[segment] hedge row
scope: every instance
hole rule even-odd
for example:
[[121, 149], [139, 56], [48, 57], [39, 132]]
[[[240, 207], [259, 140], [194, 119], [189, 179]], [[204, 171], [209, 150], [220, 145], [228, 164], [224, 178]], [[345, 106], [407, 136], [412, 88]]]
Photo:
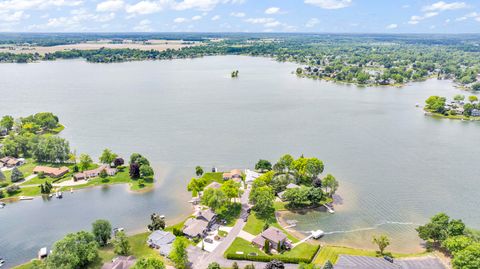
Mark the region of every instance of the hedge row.
[[317, 245], [311, 247], [315, 249], [315, 250], [309, 258], [305, 258], [291, 257], [279, 255], [272, 256], [260, 255], [255, 256], [246, 254], [227, 253], [226, 256], [227, 259], [236, 260], [245, 260], [261, 262], [269, 262], [273, 260], [277, 260], [281, 261], [285, 263], [291, 263], [295, 264], [302, 263], [311, 263], [311, 262], [315, 256], [321, 246]]

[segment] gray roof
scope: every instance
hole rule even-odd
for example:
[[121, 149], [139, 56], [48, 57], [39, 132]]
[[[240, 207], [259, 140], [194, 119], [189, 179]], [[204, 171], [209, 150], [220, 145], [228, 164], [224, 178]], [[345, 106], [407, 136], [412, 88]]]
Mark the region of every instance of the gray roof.
[[170, 244], [174, 241], [176, 237], [172, 233], [160, 230], [157, 230], [150, 234], [147, 240], [147, 243], [150, 244], [154, 245], [158, 247], [162, 247], [163, 245]]
[[286, 189], [300, 188], [300, 186], [293, 183], [289, 183], [286, 187]]
[[408, 259], [404, 259], [394, 260], [394, 263], [389, 262], [382, 258], [360, 256], [340, 255], [338, 260], [334, 267], [336, 269], [446, 269], [437, 258], [431, 257], [424, 257]]
[[214, 218], [217, 215], [210, 209], [204, 209], [206, 210], [199, 211], [197, 217], [198, 218], [202, 218], [209, 222], [211, 222]]
[[185, 222], [185, 228], [183, 229], [183, 233], [188, 236], [192, 237], [201, 236], [207, 228], [208, 226], [208, 222], [204, 220], [200, 219], [190, 219]]
[[169, 256], [170, 253], [172, 248], [172, 244], [168, 244], [166, 245], [162, 245], [160, 248], [160, 254], [164, 256]]
[[102, 267], [102, 269], [127, 269], [133, 266], [135, 262], [135, 258], [132, 256], [127, 256], [129, 257], [124, 256], [120, 256], [116, 258], [111, 262], [109, 263], [105, 263]]
[[280, 230], [276, 228], [272, 227], [269, 227], [269, 228], [261, 233], [261, 236], [270, 241], [276, 243], [278, 243], [285, 240], [287, 238], [285, 234]]

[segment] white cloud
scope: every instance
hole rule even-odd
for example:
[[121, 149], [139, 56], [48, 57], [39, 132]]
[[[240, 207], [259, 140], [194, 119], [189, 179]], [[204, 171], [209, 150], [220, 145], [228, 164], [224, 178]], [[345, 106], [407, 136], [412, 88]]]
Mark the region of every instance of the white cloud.
[[43, 9], [51, 7], [72, 6], [78, 6], [83, 4], [83, 1], [77, 0], [8, 0], [4, 1], [0, 1], [0, 10], [4, 11], [9, 10], [14, 10], [21, 11], [19, 10], [39, 9]]
[[280, 12], [280, 8], [276, 7], [269, 7], [271, 8], [267, 8], [265, 11], [265, 14], [270, 14], [268, 15], [277, 14]]
[[249, 18], [245, 20], [245, 22], [253, 24], [261, 24], [265, 27], [267, 28], [271, 28], [276, 27], [281, 25], [283, 24], [273, 18]]
[[173, 22], [176, 23], [183, 23], [189, 21], [185, 18], [181, 17], [178, 17], [174, 19]]
[[428, 12], [423, 15], [424, 16], [419, 16], [417, 15], [411, 16], [410, 20], [407, 22], [410, 24], [415, 25], [419, 23], [421, 21], [425, 19], [437, 16], [440, 13], [436, 12]]
[[304, 0], [304, 3], [314, 5], [324, 9], [339, 9], [348, 7], [352, 4], [352, 0]]
[[174, 2], [172, 8], [176, 10], [199, 9], [197, 10], [207, 11], [211, 10], [217, 5], [222, 2], [219, 0], [184, 0], [180, 2]]
[[113, 20], [115, 17], [115, 13], [109, 13], [95, 14], [89, 13], [84, 9], [78, 9], [71, 12], [72, 16], [66, 17], [68, 16], [57, 17], [53, 18], [49, 18], [45, 24], [36, 24], [28, 26], [28, 30], [42, 30], [51, 29], [67, 31], [83, 31], [90, 30], [84, 26], [84, 22], [97, 22], [101, 23]]
[[154, 13], [162, 10], [164, 7], [165, 2], [155, 1], [145, 1], [145, 0], [137, 3], [133, 5], [127, 5], [125, 9], [126, 12], [132, 14], [137, 14], [142, 15]]
[[464, 21], [468, 19], [473, 18], [475, 20], [480, 22], [480, 13], [476, 12], [473, 12], [469, 13], [464, 16], [457, 18], [456, 21]]
[[230, 16], [241, 18], [246, 16], [246, 14], [242, 12], [232, 12], [231, 11]]
[[149, 32], [153, 31], [153, 28], [151, 26], [151, 21], [147, 19], [143, 19], [145, 20], [142, 20], [132, 29], [139, 32]]
[[24, 11], [16, 11], [12, 13], [8, 13], [0, 11], [0, 21], [12, 23], [13, 22], [17, 22], [23, 19], [27, 19], [29, 16], [29, 15], [24, 13]]
[[96, 7], [96, 11], [103, 12], [110, 12], [119, 10], [123, 8], [124, 7], [124, 3], [123, 0], [109, 0], [102, 2], [98, 3]]
[[317, 18], [311, 18], [306, 22], [305, 27], [306, 27], [310, 28], [315, 26], [320, 23], [320, 20]]
[[443, 1], [440, 1], [433, 4], [426, 6], [424, 6], [422, 10], [425, 11], [442, 11], [451, 10], [462, 9], [467, 7], [467, 4], [464, 2], [455, 2], [447, 3]]
[[398, 28], [398, 24], [390, 24], [386, 26], [386, 29], [394, 29]]
[[211, 18], [212, 21], [216, 21], [220, 19], [222, 17], [218, 15], [216, 15]]
[[194, 21], [202, 19], [202, 16], [198, 15], [194, 16], [190, 19]]

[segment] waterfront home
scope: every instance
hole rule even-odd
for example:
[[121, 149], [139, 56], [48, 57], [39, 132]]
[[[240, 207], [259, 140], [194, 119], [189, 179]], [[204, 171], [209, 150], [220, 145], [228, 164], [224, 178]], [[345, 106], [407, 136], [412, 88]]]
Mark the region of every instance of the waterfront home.
[[157, 249], [159, 249], [161, 255], [166, 256], [170, 254], [171, 249], [171, 245], [175, 239], [176, 237], [172, 233], [160, 230], [157, 230], [150, 234], [147, 240], [147, 244], [151, 247]]
[[478, 109], [472, 109], [471, 114], [471, 116], [476, 117], [480, 117], [480, 110]]
[[48, 252], [47, 247], [42, 247], [44, 248], [41, 248], [37, 254], [37, 258], [40, 260], [45, 259], [43, 258], [47, 258], [48, 254]]
[[53, 178], [57, 178], [62, 176], [68, 173], [69, 171], [70, 170], [66, 167], [65, 166], [58, 168], [43, 166], [37, 166], [33, 169], [33, 173], [36, 174], [43, 172], [45, 175]]
[[445, 269], [445, 266], [441, 263], [439, 259], [432, 257], [422, 257], [406, 259], [392, 260], [388, 260], [383, 258], [379, 258], [362, 256], [340, 255], [338, 260], [333, 269], [408, 269], [412, 268], [419, 269]]
[[107, 165], [101, 165], [101, 166], [95, 169], [91, 170], [87, 170], [83, 172], [75, 174], [73, 177], [74, 181], [83, 180], [99, 176], [99, 175], [104, 169], [108, 176], [114, 176], [117, 172], [118, 171], [116, 168], [112, 168]]
[[254, 171], [247, 169], [245, 171], [245, 182], [246, 184], [250, 184], [253, 183], [254, 180], [260, 176], [260, 174]]
[[240, 169], [234, 169], [229, 172], [223, 173], [223, 178], [224, 180], [228, 180], [234, 178], [241, 178], [241, 175], [242, 173]]
[[291, 248], [291, 244], [287, 240], [287, 236], [280, 230], [274, 227], [270, 227], [264, 231], [252, 240], [252, 244], [253, 244], [262, 249], [264, 248], [266, 243], [270, 244], [270, 248], [275, 250], [280, 251], [284, 249], [289, 249]]
[[186, 221], [183, 228], [182, 232], [187, 236], [191, 238], [199, 237], [198, 238], [204, 237], [216, 221], [217, 215], [210, 209], [209, 209], [199, 211], [194, 214], [195, 218], [191, 218]]
[[125, 257], [127, 256], [120, 256], [115, 258], [109, 263], [105, 263], [102, 267], [102, 269], [128, 269], [132, 267], [135, 263], [136, 262], [135, 257], [131, 256]]
[[8, 130], [6, 128], [2, 127], [0, 127], [0, 136], [6, 136], [8, 134]]
[[0, 167], [14, 168], [13, 167], [24, 165], [23, 164], [25, 163], [25, 159], [12, 157], [7, 156], [0, 159]]

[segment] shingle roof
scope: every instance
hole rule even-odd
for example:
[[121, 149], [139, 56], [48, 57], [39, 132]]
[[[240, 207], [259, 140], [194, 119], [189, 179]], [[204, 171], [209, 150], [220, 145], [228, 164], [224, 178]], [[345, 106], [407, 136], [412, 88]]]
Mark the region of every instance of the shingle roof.
[[102, 267], [102, 269], [127, 269], [131, 267], [135, 264], [135, 258], [132, 256], [124, 257], [126, 256], [119, 256], [111, 262], [109, 263], [104, 264]]
[[176, 237], [172, 233], [160, 230], [157, 230], [150, 234], [148, 238], [148, 243], [153, 244], [159, 247], [163, 247], [161, 246], [164, 245], [172, 243], [175, 239]]
[[340, 255], [339, 259], [334, 267], [336, 269], [446, 269], [439, 260], [433, 257], [427, 257], [407, 259], [402, 259], [396, 260], [392, 263], [382, 258], [379, 258], [360, 256]]
[[209, 222], [211, 222], [214, 218], [217, 215], [210, 209], [206, 209], [204, 210], [203, 210], [199, 212], [198, 211], [198, 216], [196, 217], [202, 217], [208, 221]]
[[185, 224], [186, 227], [184, 228], [183, 233], [187, 235], [187, 236], [194, 237], [202, 235], [205, 230], [206, 230], [208, 226], [208, 222], [200, 219], [189, 219]]
[[266, 239], [275, 243], [278, 243], [286, 239], [286, 235], [281, 231], [278, 229], [273, 227], [269, 227], [267, 230], [263, 231], [261, 235]]

